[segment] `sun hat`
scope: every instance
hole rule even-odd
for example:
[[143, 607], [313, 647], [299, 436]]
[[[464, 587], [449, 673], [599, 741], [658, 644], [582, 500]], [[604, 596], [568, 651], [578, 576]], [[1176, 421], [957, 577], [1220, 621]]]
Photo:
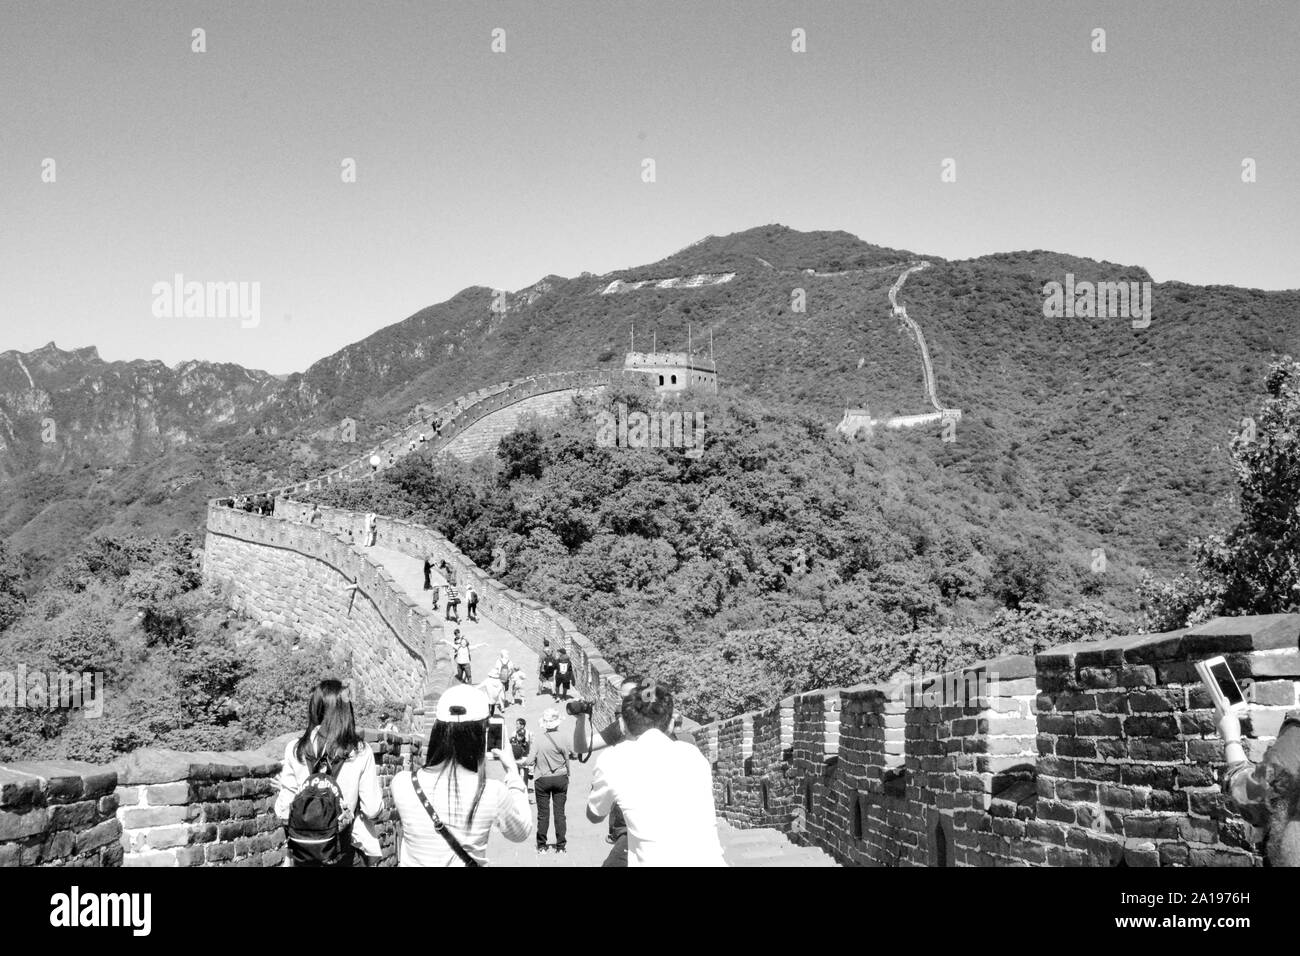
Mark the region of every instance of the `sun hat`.
[[554, 730], [558, 728], [561, 721], [557, 710], [553, 708], [547, 708], [541, 716], [540, 723], [543, 730]]
[[461, 684], [449, 688], [439, 698], [436, 709], [436, 720], [451, 723], [473, 722], [487, 720], [489, 713], [489, 702], [487, 697], [478, 687]]

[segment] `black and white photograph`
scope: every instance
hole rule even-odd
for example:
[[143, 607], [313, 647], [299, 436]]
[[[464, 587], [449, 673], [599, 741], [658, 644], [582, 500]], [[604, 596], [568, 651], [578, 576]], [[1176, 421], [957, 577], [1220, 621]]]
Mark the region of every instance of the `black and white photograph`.
[[[768, 886], [883, 887], [878, 876], [811, 872], [853, 868], [1052, 868], [1019, 892], [1065, 893], [1065, 870], [1091, 871], [1092, 928], [1252, 929], [1286, 915], [1265, 902], [1268, 869], [1300, 865], [1300, 9], [1295, 0], [424, 0], [0, 0], [0, 877], [33, 887], [32, 925], [160, 937], [166, 894], [285, 893], [310, 911], [322, 892], [403, 894], [401, 874], [297, 878], [284, 868], [719, 868], [725, 875], [662, 884], [723, 893], [784, 869]], [[928, 872], [928, 892], [989, 894], [985, 880]], [[627, 893], [597, 873], [590, 893]]]

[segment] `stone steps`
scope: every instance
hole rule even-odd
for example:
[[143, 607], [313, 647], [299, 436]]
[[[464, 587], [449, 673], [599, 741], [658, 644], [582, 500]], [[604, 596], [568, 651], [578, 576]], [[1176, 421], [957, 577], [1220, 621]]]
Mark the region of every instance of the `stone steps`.
[[781, 831], [767, 828], [738, 829], [731, 826], [723, 820], [719, 820], [719, 835], [728, 864], [737, 867], [833, 867], [838, 865], [833, 858], [818, 848], [793, 844]]

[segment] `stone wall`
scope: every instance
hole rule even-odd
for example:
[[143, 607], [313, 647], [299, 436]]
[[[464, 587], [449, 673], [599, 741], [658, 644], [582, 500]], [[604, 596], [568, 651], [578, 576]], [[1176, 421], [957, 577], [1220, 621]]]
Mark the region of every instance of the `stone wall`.
[[[526, 417], [533, 415], [545, 417], [559, 414], [568, 408], [576, 397], [585, 391], [577, 389], [566, 389], [546, 393], [523, 399], [479, 419], [461, 430], [437, 449], [437, 453], [450, 455], [461, 460], [471, 460], [494, 451], [503, 437], [516, 429]], [[588, 394], [595, 389], [587, 389]]]
[[[0, 865], [179, 866], [276, 866], [284, 864], [287, 850], [283, 825], [273, 812], [286, 737], [251, 752], [183, 752], [153, 748], [139, 750], [106, 767], [81, 763], [27, 762], [0, 766]], [[394, 866], [400, 826], [391, 800], [390, 783], [395, 774], [422, 764], [423, 743], [416, 737], [366, 730], [363, 734], [374, 755], [384, 798], [384, 810], [374, 822], [383, 852], [383, 866]]]
[[[339, 531], [338, 521], [327, 527], [308, 526], [279, 517], [265, 517], [215, 505], [210, 507], [203, 561], [203, 578], [225, 589], [232, 606], [249, 617], [289, 626], [309, 640], [322, 642], [341, 667], [350, 671], [355, 685], [366, 695], [419, 705], [427, 693], [442, 691], [455, 671], [443, 640], [443, 620], [409, 598], [382, 567]], [[359, 530], [365, 517], [357, 514], [351, 521]]]
[[913, 685], [860, 686], [805, 694], [767, 710], [741, 715], [701, 728], [703, 738], [714, 736], [715, 791], [720, 815], [737, 826], [776, 826], [800, 841], [823, 847], [843, 863], [873, 865], [1259, 865], [1261, 833], [1248, 826], [1221, 793], [1222, 752], [1211, 703], [1195, 674], [1193, 662], [1222, 653], [1242, 681], [1253, 681], [1251, 714], [1244, 722], [1249, 756], [1259, 759], [1296, 703], [1300, 670], [1300, 615], [1223, 618], [1186, 631], [1124, 637], [1051, 649], [1034, 658], [1012, 657], [984, 662]]
[[117, 819], [116, 774], [110, 769], [79, 762], [29, 761], [8, 764], [0, 768], [0, 866], [60, 865], [81, 866], [118, 866], [123, 860], [121, 829]]
[[[574, 662], [576, 691], [595, 703], [597, 719], [606, 722], [614, 718], [620, 678], [587, 637], [568, 618], [553, 609], [503, 585], [481, 569], [440, 533], [414, 522], [380, 516], [376, 522], [376, 545], [408, 555], [414, 562], [429, 557], [435, 566], [444, 560], [454, 572], [460, 589], [472, 583], [480, 596], [479, 614], [510, 632], [533, 651], [540, 652], [543, 640], [549, 640], [553, 649], [566, 648]], [[321, 506], [316, 533], [327, 536], [353, 534], [356, 541], [361, 540], [365, 514]], [[276, 500], [276, 520], [249, 516], [253, 522], [278, 520], [299, 528], [310, 518], [312, 506], [286, 499]], [[215, 505], [211, 511], [245, 515]]]

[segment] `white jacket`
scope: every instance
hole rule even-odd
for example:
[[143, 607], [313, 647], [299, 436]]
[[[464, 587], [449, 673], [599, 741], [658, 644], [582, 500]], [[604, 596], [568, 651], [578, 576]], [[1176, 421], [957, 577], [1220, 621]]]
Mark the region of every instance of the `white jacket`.
[[[369, 857], [381, 855], [381, 848], [374, 821], [385, 807], [372, 751], [369, 746], [364, 745], [344, 763], [337, 776], [337, 783], [343, 795], [345, 805], [355, 814], [351, 834], [353, 844]], [[279, 790], [275, 804], [275, 813], [280, 820], [287, 822], [293, 799], [311, 774], [310, 768], [296, 758], [294, 752], [297, 742], [295, 737], [287, 743], [279, 780]], [[313, 729], [312, 740], [314, 745], [319, 733]]]

